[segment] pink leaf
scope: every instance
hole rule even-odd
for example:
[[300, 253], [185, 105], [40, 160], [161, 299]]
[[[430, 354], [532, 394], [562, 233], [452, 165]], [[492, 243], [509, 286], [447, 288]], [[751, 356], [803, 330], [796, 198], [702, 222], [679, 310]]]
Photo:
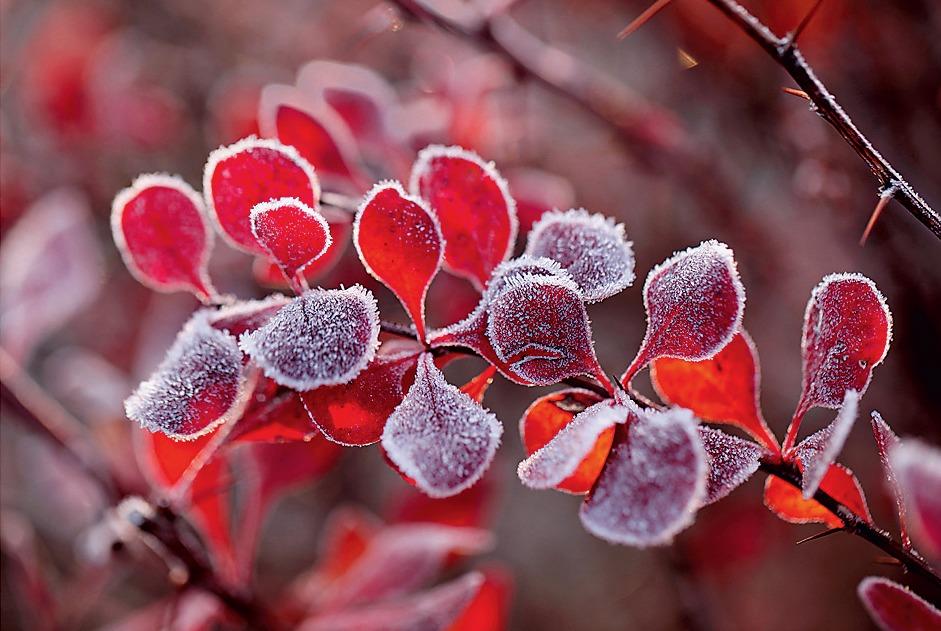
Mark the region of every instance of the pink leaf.
[[795, 449], [793, 453], [800, 462], [803, 474], [802, 483], [803, 498], [808, 499], [813, 497], [832, 463], [836, 460], [857, 418], [859, 395], [855, 390], [848, 390], [845, 395], [843, 404], [836, 418], [830, 425], [806, 438]]
[[708, 459], [709, 469], [706, 494], [702, 505], [710, 504], [723, 498], [746, 481], [757, 471], [763, 451], [759, 445], [730, 435], [718, 429], [700, 426], [699, 433]]
[[251, 210], [260, 203], [282, 198], [295, 198], [309, 207], [316, 208], [320, 197], [320, 185], [312, 167], [296, 150], [277, 141], [249, 137], [231, 145], [218, 148], [210, 154], [204, 172], [203, 188], [208, 207], [223, 237], [235, 248], [254, 254], [267, 254], [265, 247], [257, 241], [251, 226]]
[[427, 201], [438, 217], [446, 243], [444, 264], [447, 269], [457, 275], [469, 279], [479, 290], [484, 287], [497, 265], [510, 256], [515, 241], [517, 226], [514, 200], [510, 195], [505, 182], [491, 163], [487, 163], [474, 153], [460, 148], [432, 145], [422, 150], [413, 166], [409, 187], [411, 192]]
[[687, 409], [673, 408], [664, 412], [646, 413], [633, 419], [617, 433], [607, 464], [580, 511], [581, 522], [589, 532], [611, 542], [643, 547], [669, 543], [676, 534], [692, 523], [695, 512], [704, 500], [709, 467], [707, 456], [696, 428], [696, 421]]
[[895, 501], [903, 546], [907, 549], [911, 549], [912, 545], [907, 530], [907, 521], [905, 513], [904, 497], [897, 478], [889, 459], [889, 454], [899, 443], [899, 438], [876, 410], [871, 412], [871, 426], [886, 479], [891, 490]]
[[250, 215], [251, 231], [257, 241], [276, 263], [298, 293], [306, 289], [306, 280], [303, 274], [306, 267], [324, 255], [331, 244], [332, 239], [328, 224], [322, 215], [297, 198], [281, 198], [279, 199], [260, 203], [253, 207]]
[[125, 403], [127, 417], [151, 431], [159, 431], [177, 440], [189, 440], [208, 433], [221, 424], [241, 415], [251, 390], [244, 375], [241, 354], [235, 337], [225, 332], [212, 328], [209, 323], [210, 312], [204, 310], [199, 312], [185, 325], [155, 373], [138, 387]]
[[488, 468], [499, 444], [503, 428], [494, 415], [486, 411], [470, 397], [445, 381], [444, 376], [434, 365], [432, 356], [426, 352], [419, 360], [415, 380], [402, 402], [388, 419], [382, 437], [382, 445], [392, 462], [407, 476], [414, 479], [419, 488], [432, 497], [445, 497], [456, 494], [474, 484]]
[[557, 433], [550, 441], [519, 464], [517, 472], [520, 479], [528, 488], [545, 489], [557, 486], [575, 473], [585, 458], [592, 454], [599, 440], [607, 434], [609, 444], [616, 425], [625, 423], [632, 413], [630, 409], [611, 400], [605, 400], [592, 406], [578, 414]]
[[255, 331], [241, 335], [239, 342], [242, 350], [258, 364], [267, 376], [282, 385], [301, 391], [310, 390], [319, 386], [343, 384], [354, 379], [373, 358], [378, 345], [379, 317], [375, 299], [370, 292], [355, 284], [352, 288], [336, 290], [311, 289], [284, 307], [263, 326]]
[[941, 628], [941, 612], [936, 608], [904, 586], [882, 577], [867, 577], [860, 582], [857, 593], [873, 621], [882, 631], [932, 631]]
[[889, 460], [905, 500], [906, 516], [912, 537], [922, 550], [933, 559], [941, 559], [941, 450], [914, 439], [906, 439], [889, 451]]
[[207, 303], [216, 295], [208, 277], [207, 266], [213, 243], [213, 236], [206, 219], [202, 200], [195, 191], [178, 177], [156, 174], [138, 176], [130, 187], [123, 190], [115, 197], [112, 206], [111, 225], [115, 242], [128, 268], [138, 281], [155, 290], [167, 292], [181, 290], [190, 291]]
[[369, 273], [390, 288], [400, 300], [416, 326], [420, 340], [425, 341], [425, 299], [429, 285], [440, 268], [445, 247], [438, 221], [422, 200], [407, 196], [397, 182], [377, 184], [366, 196], [358, 211], [354, 225], [354, 241], [361, 260]]
[[644, 301], [648, 319], [647, 331], [638, 354], [622, 377], [622, 383], [627, 387], [637, 372], [649, 362], [660, 357], [673, 357], [695, 361], [707, 359], [715, 355], [728, 343], [739, 328], [744, 309], [745, 292], [738, 275], [732, 251], [725, 244], [714, 241], [706, 241], [696, 247], [678, 253], [653, 269], [648, 275], [644, 289]]
[[546, 213], [533, 227], [528, 236], [526, 254], [538, 257], [545, 257], [559, 262], [577, 284], [585, 300], [589, 302], [597, 302], [615, 294], [634, 283], [634, 256], [631, 242], [626, 239], [623, 224], [617, 224], [611, 219], [599, 214], [589, 214], [584, 208], [563, 212], [557, 211]]

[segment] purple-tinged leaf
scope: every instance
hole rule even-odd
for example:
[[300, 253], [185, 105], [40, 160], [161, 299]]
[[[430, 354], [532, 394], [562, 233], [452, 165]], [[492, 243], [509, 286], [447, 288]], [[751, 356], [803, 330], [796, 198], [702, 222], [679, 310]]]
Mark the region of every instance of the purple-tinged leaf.
[[848, 390], [845, 395], [843, 405], [834, 421], [825, 428], [806, 438], [795, 448], [793, 453], [800, 462], [803, 474], [802, 483], [802, 492], [805, 500], [813, 497], [830, 467], [840, 453], [848, 435], [856, 420], [858, 411], [859, 395], [855, 390]]
[[873, 621], [882, 631], [935, 631], [941, 627], [941, 612], [936, 608], [904, 586], [882, 577], [867, 577], [858, 585], [857, 592], [859, 597]]
[[907, 521], [905, 513], [905, 501], [895, 473], [889, 459], [889, 454], [899, 443], [899, 438], [876, 410], [871, 412], [871, 424], [874, 437], [886, 480], [892, 492], [895, 501], [903, 546], [907, 549], [912, 549], [912, 544], [907, 529]]
[[758, 444], [732, 436], [720, 430], [700, 425], [698, 429], [708, 459], [709, 469], [706, 493], [702, 505], [707, 505], [722, 499], [747, 480], [757, 471], [763, 450]]
[[889, 460], [905, 500], [906, 516], [911, 536], [922, 551], [934, 560], [941, 560], [941, 450], [915, 439], [906, 439], [889, 451]]

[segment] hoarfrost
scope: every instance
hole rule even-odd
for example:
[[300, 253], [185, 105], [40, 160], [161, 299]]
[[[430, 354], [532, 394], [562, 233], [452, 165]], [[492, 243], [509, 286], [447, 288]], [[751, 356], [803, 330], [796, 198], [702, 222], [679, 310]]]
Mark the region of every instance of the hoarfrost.
[[811, 498], [819, 487], [830, 466], [839, 454], [856, 419], [858, 410], [859, 394], [854, 390], [848, 390], [844, 397], [843, 404], [834, 421], [825, 428], [809, 436], [796, 447], [794, 453], [803, 466], [802, 494], [805, 499]]
[[699, 433], [708, 458], [709, 470], [706, 494], [702, 505], [708, 505], [723, 498], [750, 478], [758, 469], [763, 451], [759, 445], [730, 435], [718, 429], [700, 426]]

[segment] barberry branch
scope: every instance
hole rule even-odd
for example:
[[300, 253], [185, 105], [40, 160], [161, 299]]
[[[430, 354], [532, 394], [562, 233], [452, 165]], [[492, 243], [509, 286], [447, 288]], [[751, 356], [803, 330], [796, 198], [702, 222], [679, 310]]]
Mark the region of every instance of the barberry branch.
[[937, 237], [941, 239], [941, 217], [917, 192], [857, 127], [833, 95], [818, 77], [797, 47], [795, 33], [789, 33], [782, 37], [776, 35], [763, 23], [735, 0], [707, 0], [731, 20], [754, 41], [792, 77], [812, 104], [811, 108], [837, 131], [854, 152], [865, 162], [879, 183], [879, 195], [883, 198], [894, 198]]

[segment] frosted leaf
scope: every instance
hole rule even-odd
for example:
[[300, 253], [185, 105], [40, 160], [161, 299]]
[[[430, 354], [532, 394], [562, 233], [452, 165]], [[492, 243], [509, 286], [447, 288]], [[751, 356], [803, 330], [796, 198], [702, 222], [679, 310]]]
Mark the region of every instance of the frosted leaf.
[[483, 302], [488, 304], [502, 294], [509, 284], [525, 276], [570, 278], [568, 274], [557, 261], [544, 257], [538, 257], [524, 254], [519, 257], [502, 263], [495, 269], [483, 295]]
[[909, 438], [902, 441], [889, 451], [889, 460], [905, 500], [906, 515], [911, 535], [921, 550], [934, 560], [941, 560], [941, 450], [918, 440]]
[[302, 201], [296, 198], [281, 198], [260, 203], [251, 209], [250, 220], [252, 234], [298, 291], [307, 286], [303, 274], [307, 267], [325, 254], [332, 242], [330, 228], [322, 215]]
[[674, 255], [653, 269], [648, 275], [644, 289], [644, 302], [648, 319], [648, 325], [640, 350], [622, 378], [622, 384], [628, 385], [635, 374], [649, 362], [659, 357], [673, 357], [695, 361], [711, 358], [728, 343], [739, 328], [744, 309], [745, 293], [738, 274], [731, 249], [723, 243], [711, 240]]
[[[841, 528], [844, 524], [842, 519], [814, 499], [804, 499], [800, 489], [776, 476], [767, 476], [764, 492], [764, 503], [775, 515], [787, 522], [800, 524], [813, 523], [823, 523], [832, 528]], [[838, 463], [832, 463], [820, 485], [820, 490], [828, 494], [846, 507], [861, 519], [871, 524], [873, 523], [862, 488], [852, 471]]]
[[551, 385], [569, 377], [588, 373], [606, 381], [594, 353], [589, 320], [576, 285], [570, 279], [563, 277], [539, 277], [526, 274], [520, 277], [506, 280], [506, 286], [488, 306], [487, 336], [498, 358], [508, 366], [510, 379], [524, 384]]
[[247, 332], [255, 331], [266, 323], [282, 308], [292, 300], [280, 294], [273, 294], [264, 299], [258, 300], [239, 301], [222, 307], [209, 315], [209, 322], [213, 328], [228, 332], [232, 336], [238, 337]]
[[320, 196], [320, 186], [311, 164], [298, 154], [297, 150], [276, 140], [248, 137], [228, 146], [219, 147], [209, 155], [203, 175], [203, 187], [208, 209], [222, 235], [231, 246], [248, 253], [266, 255], [266, 250], [253, 235], [250, 216], [251, 211], [257, 204], [281, 198], [295, 198], [311, 208], [317, 208]]
[[861, 581], [857, 589], [857, 593], [874, 623], [883, 631], [928, 631], [941, 628], [941, 611], [914, 593], [908, 588], [886, 578], [873, 576], [865, 578]]
[[886, 480], [893, 494], [895, 501], [901, 533], [902, 544], [911, 549], [911, 542], [907, 530], [907, 522], [905, 512], [904, 498], [895, 473], [889, 459], [889, 454], [899, 443], [899, 438], [877, 411], [871, 411], [871, 425]]
[[308, 291], [284, 307], [261, 328], [240, 337], [240, 346], [262, 369], [267, 376], [282, 385], [301, 391], [310, 390], [319, 386], [341, 384], [352, 380], [374, 357], [378, 345], [379, 317], [375, 299], [369, 292], [357, 284], [348, 289], [332, 290], [315, 289]]
[[617, 432], [610, 456], [597, 482], [580, 510], [581, 521], [589, 532], [610, 542], [642, 547], [667, 544], [679, 532], [692, 523], [695, 512], [705, 497], [708, 468], [708, 460], [697, 430], [695, 420], [689, 411], [681, 408], [673, 408], [665, 411], [642, 415]]
[[154, 374], [140, 385], [124, 404], [127, 416], [152, 432], [160, 431], [177, 440], [190, 440], [207, 433], [225, 421], [240, 414], [246, 403], [249, 389], [245, 387], [242, 366], [242, 357], [235, 337], [211, 327], [208, 322], [209, 312], [204, 310], [198, 313], [185, 325]]
[[858, 411], [859, 395], [855, 390], [848, 390], [845, 395], [843, 404], [835, 420], [825, 428], [809, 436], [795, 448], [794, 454], [800, 462], [803, 473], [802, 490], [804, 499], [811, 498], [818, 489], [823, 478], [841, 451], [846, 439], [856, 420]]
[[855, 389], [861, 397], [867, 389], [874, 367], [882, 362], [887, 353], [891, 339], [892, 319], [884, 298], [871, 280], [859, 274], [831, 274], [823, 279], [813, 291], [806, 308], [802, 339], [803, 361], [803, 389], [797, 416], [801, 416], [813, 406], [839, 408], [848, 389]]
[[409, 185], [410, 192], [426, 200], [438, 217], [446, 243], [444, 259], [445, 268], [455, 274], [468, 279], [479, 289], [484, 287], [497, 265], [509, 257], [516, 239], [517, 225], [515, 202], [509, 193], [506, 183], [492, 163], [485, 162], [475, 153], [455, 146], [449, 147], [431, 145], [422, 150], [412, 168]]
[[613, 295], [630, 286], [634, 279], [634, 256], [631, 242], [627, 241], [623, 224], [618, 224], [600, 214], [590, 214], [584, 209], [575, 209], [564, 212], [555, 211], [547, 213], [535, 224], [528, 236], [526, 254], [549, 258], [560, 263], [578, 285], [586, 301], [597, 302]]
[[538, 489], [552, 488], [560, 484], [575, 473], [584, 459], [590, 455], [599, 439], [606, 433], [613, 433], [615, 425], [625, 423], [632, 411], [626, 407], [617, 404], [612, 400], [605, 400], [590, 407], [577, 415], [568, 423], [546, 444], [519, 464], [517, 471], [520, 480], [528, 487]]
[[479, 591], [484, 581], [483, 576], [475, 571], [439, 586], [404, 598], [360, 607], [354, 610], [322, 614], [308, 620], [299, 627], [300, 631], [446, 631], [469, 605]]
[[746, 481], [757, 471], [763, 451], [759, 445], [730, 435], [718, 429], [700, 426], [699, 433], [708, 458], [709, 470], [706, 494], [702, 505], [710, 504], [723, 498]]
[[485, 410], [469, 396], [445, 381], [444, 376], [434, 364], [432, 356], [426, 353], [419, 360], [414, 382], [402, 402], [389, 417], [383, 432], [381, 442], [390, 459], [405, 475], [414, 480], [420, 489], [432, 497], [445, 497], [454, 495], [474, 484], [488, 468], [499, 444], [503, 429], [496, 417]]

